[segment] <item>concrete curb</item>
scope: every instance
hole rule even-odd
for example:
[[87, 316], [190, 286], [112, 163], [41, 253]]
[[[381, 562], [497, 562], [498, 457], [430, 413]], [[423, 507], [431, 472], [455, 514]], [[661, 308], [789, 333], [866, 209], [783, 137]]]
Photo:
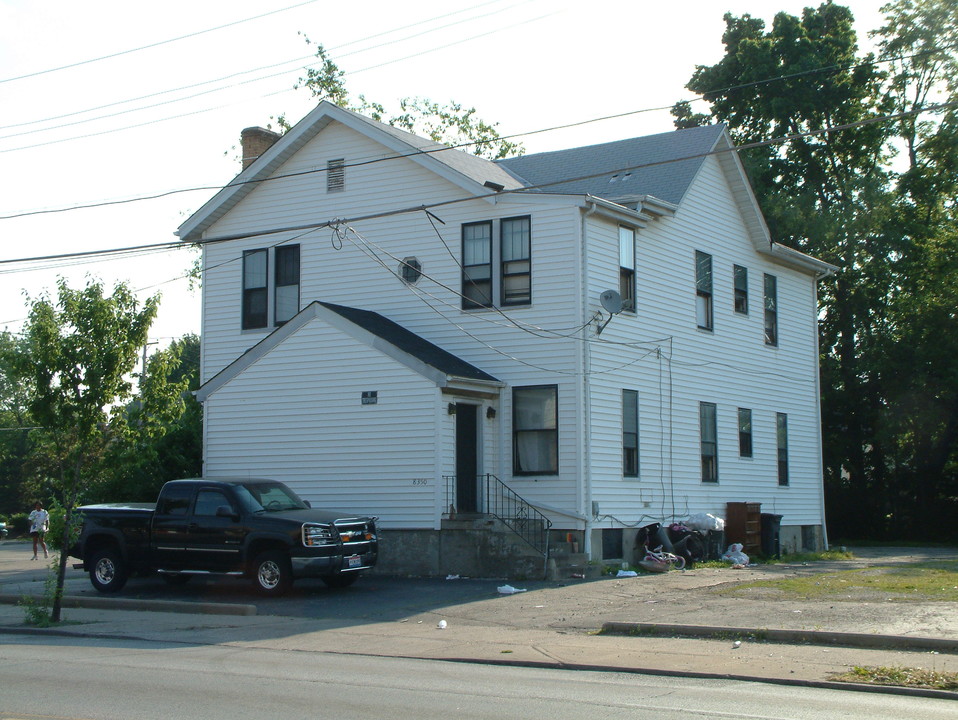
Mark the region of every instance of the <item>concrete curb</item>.
[[[61, 605], [66, 608], [108, 609], [193, 614], [252, 616], [258, 614], [256, 605], [219, 603], [154, 600], [96, 597], [74, 596], [63, 596]], [[38, 602], [42, 597], [34, 595], [22, 595], [0, 594], [0, 603], [9, 604], [19, 604], [26, 596]]]
[[958, 655], [958, 640], [939, 638], [802, 630], [704, 626], [647, 623], [605, 622], [599, 634], [641, 636], [671, 636], [713, 639], [743, 639], [792, 644], [805, 644], [883, 649], [892, 648], [912, 650], [931, 650]]
[[642, 667], [558, 662], [498, 660], [443, 657], [445, 658], [427, 658], [439, 661], [501, 666], [510, 666], [600, 672], [615, 672], [664, 677], [676, 677], [715, 680], [726, 680], [761, 683], [795, 687], [810, 687], [834, 690], [889, 694], [940, 699], [955, 700], [958, 696], [955, 692], [938, 689], [890, 685], [836, 682], [838, 681], [778, 678], [736, 673], [715, 673], [685, 670], [674, 670], [651, 667], [646, 669]]

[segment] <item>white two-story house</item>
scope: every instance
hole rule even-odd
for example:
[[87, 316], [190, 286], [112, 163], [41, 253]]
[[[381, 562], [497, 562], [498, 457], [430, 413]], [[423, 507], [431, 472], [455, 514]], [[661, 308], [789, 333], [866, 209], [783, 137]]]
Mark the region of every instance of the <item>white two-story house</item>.
[[[761, 503], [761, 512], [779, 515], [784, 548], [819, 547], [825, 542], [819, 407], [816, 283], [835, 268], [772, 240], [725, 128], [705, 127], [493, 162], [426, 140], [324, 102], [281, 138], [256, 128], [245, 132], [246, 169], [179, 227], [179, 238], [203, 247], [202, 388], [205, 476], [263, 476], [284, 481], [314, 505], [377, 515], [387, 539], [415, 572], [455, 572], [452, 550], [442, 544], [453, 522], [499, 514], [519, 527], [552, 525], [552, 536], [576, 541], [591, 559], [627, 558], [635, 527], [704, 513], [725, 516], [727, 503]], [[496, 555], [502, 547], [472, 539], [466, 553]]]

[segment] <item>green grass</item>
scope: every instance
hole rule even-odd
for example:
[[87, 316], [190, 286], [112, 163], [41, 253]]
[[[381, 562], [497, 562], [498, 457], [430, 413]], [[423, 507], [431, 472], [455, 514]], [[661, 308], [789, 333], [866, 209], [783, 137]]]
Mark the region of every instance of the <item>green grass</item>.
[[895, 667], [874, 667], [856, 666], [847, 672], [833, 675], [829, 679], [840, 682], [859, 683], [908, 687], [926, 688], [951, 691], [958, 691], [958, 673], [937, 671], [917, 668]]
[[722, 592], [729, 595], [753, 594], [757, 591], [766, 591], [766, 596], [779, 599], [890, 600], [901, 602], [917, 601], [958, 602], [958, 561], [938, 561], [899, 566], [874, 566], [869, 568], [810, 574], [794, 577], [743, 583]]
[[791, 564], [802, 562], [835, 561], [849, 560], [854, 558], [854, 554], [848, 551], [832, 550], [827, 551], [805, 552], [787, 554], [777, 558], [758, 558], [762, 563], [771, 564]]

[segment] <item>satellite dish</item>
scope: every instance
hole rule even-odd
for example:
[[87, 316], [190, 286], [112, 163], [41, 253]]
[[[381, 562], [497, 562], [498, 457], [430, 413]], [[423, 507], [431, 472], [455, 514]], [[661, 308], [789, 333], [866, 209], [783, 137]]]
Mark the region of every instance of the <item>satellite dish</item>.
[[613, 315], [617, 314], [623, 310], [623, 303], [620, 294], [614, 290], [606, 290], [600, 294], [599, 299], [602, 306], [606, 311]]

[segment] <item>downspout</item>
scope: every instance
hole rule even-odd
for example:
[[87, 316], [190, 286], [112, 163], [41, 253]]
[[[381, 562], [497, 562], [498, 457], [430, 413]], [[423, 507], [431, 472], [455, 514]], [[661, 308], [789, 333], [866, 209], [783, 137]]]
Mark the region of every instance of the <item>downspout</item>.
[[[581, 439], [580, 466], [579, 471], [583, 481], [583, 492], [580, 496], [581, 505], [580, 514], [585, 518], [584, 525], [583, 552], [591, 560], [591, 539], [593, 514], [591, 510], [592, 490], [591, 465], [591, 440], [590, 436], [591, 420], [590, 380], [591, 354], [588, 334], [591, 327], [590, 322], [583, 330], [584, 340], [578, 362], [578, 374], [580, 378], [578, 385], [580, 395], [579, 402], [582, 409], [580, 432]], [[578, 282], [577, 299], [579, 317], [584, 319], [587, 309], [585, 296], [587, 260], [587, 219], [597, 211], [596, 202], [590, 202], [590, 207], [582, 216], [580, 234], [580, 252], [577, 271]]]
[[832, 275], [830, 270], [816, 274], [813, 290], [814, 300], [814, 320], [813, 324], [815, 339], [815, 365], [814, 382], [816, 405], [816, 411], [815, 415], [818, 444], [817, 460], [820, 495], [820, 511], [823, 542], [825, 551], [829, 549], [825, 508], [822, 424], [820, 362], [820, 342], [818, 312], [818, 281]]

